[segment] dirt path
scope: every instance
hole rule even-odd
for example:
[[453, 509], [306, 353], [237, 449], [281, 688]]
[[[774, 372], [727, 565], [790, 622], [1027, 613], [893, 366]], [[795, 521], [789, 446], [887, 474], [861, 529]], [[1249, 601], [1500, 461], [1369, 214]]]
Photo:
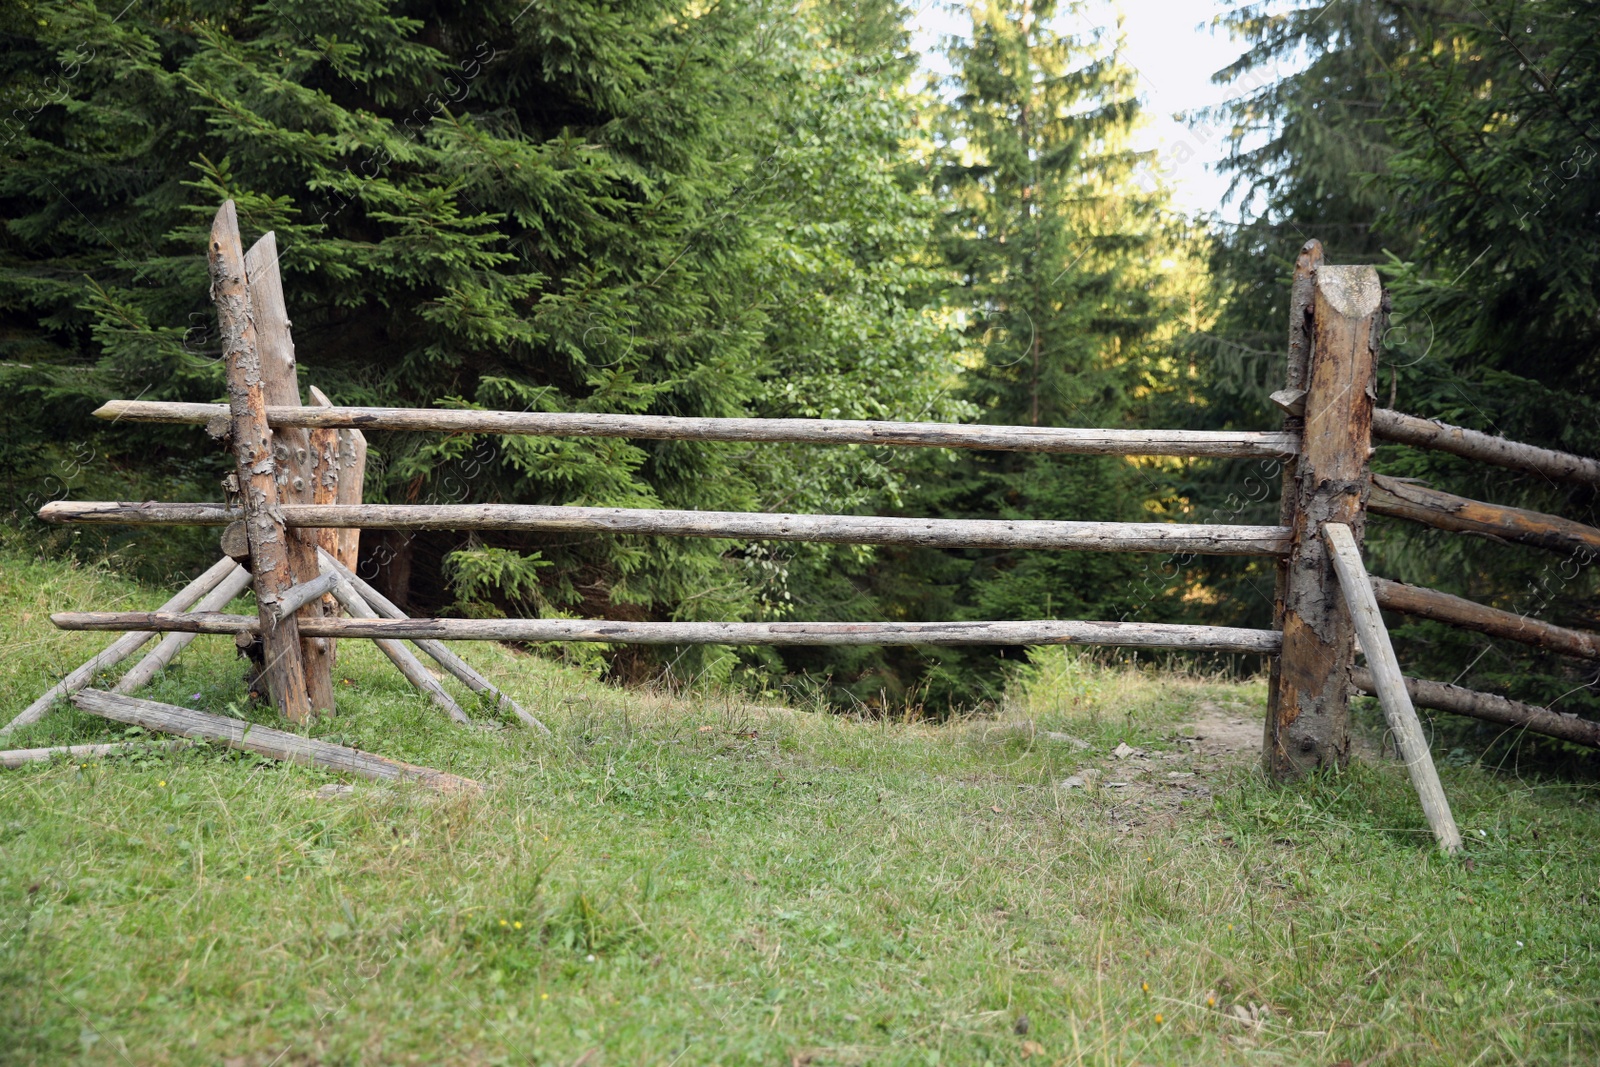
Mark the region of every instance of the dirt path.
[[1175, 733], [1176, 748], [1169, 751], [1151, 751], [1123, 743], [1096, 767], [1084, 769], [1060, 783], [1061, 788], [1083, 792], [1094, 801], [1117, 831], [1137, 838], [1168, 831], [1181, 815], [1210, 807], [1213, 792], [1232, 771], [1259, 760], [1264, 726], [1258, 710], [1237, 702], [1223, 704], [1204, 699], [1193, 707], [1193, 718], [1182, 723]]

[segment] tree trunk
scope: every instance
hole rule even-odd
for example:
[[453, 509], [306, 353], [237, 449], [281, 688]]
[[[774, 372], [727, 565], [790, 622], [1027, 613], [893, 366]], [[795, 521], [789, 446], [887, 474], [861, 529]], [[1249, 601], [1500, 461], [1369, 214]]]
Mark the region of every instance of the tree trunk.
[[1350, 751], [1348, 692], [1354, 633], [1320, 529], [1330, 521], [1350, 526], [1359, 546], [1369, 483], [1368, 468], [1376, 343], [1384, 314], [1384, 294], [1376, 270], [1368, 266], [1323, 266], [1317, 269], [1313, 308], [1312, 347], [1305, 396], [1305, 432], [1296, 472], [1296, 514], [1283, 609], [1283, 647], [1277, 691], [1270, 694], [1264, 751], [1265, 768], [1278, 779], [1296, 777], [1318, 768], [1344, 766]]

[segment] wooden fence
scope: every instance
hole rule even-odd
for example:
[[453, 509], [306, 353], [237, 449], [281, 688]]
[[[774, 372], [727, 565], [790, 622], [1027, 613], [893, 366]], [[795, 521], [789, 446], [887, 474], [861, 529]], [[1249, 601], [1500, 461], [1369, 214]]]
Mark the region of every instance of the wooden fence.
[[[1264, 762], [1280, 778], [1344, 763], [1350, 750], [1348, 699], [1352, 687], [1379, 695], [1414, 773], [1421, 760], [1413, 704], [1467, 715], [1600, 747], [1600, 724], [1494, 696], [1399, 676], [1375, 605], [1588, 659], [1600, 659], [1600, 638], [1434, 592], [1364, 575], [1358, 551], [1368, 511], [1564, 553], [1600, 550], [1600, 530], [1561, 518], [1464, 499], [1369, 472], [1373, 440], [1452, 452], [1475, 461], [1600, 486], [1600, 463], [1374, 407], [1375, 362], [1388, 301], [1373, 267], [1323, 265], [1319, 243], [1308, 242], [1297, 264], [1292, 294], [1286, 387], [1272, 396], [1285, 415], [1280, 430], [1253, 432], [1083, 429], [796, 419], [747, 419], [342, 407], [313, 392], [317, 406], [302, 406], [272, 233], [243, 253], [231, 201], [214, 222], [209, 259], [227, 363], [228, 405], [112, 401], [96, 413], [111, 419], [201, 426], [230, 439], [237, 465], [221, 503], [54, 502], [39, 513], [47, 522], [220, 525], [229, 558], [156, 612], [62, 613], [52, 618], [62, 628], [123, 631], [128, 634], [13, 722], [31, 721], [155, 633], [167, 634], [154, 656], [158, 669], [195, 633], [228, 634], [263, 645], [263, 677], [272, 701], [292, 723], [332, 707], [331, 665], [335, 638], [375, 639], [401, 670], [459, 722], [468, 718], [401, 642], [410, 639], [475, 691], [491, 693], [533, 727], [544, 728], [446, 648], [439, 640], [589, 641], [672, 645], [1073, 644], [1259, 653], [1272, 656]], [[906, 623], [702, 623], [511, 619], [408, 619], [355, 575], [355, 534], [362, 529], [507, 529], [965, 547], [1256, 555], [1275, 558], [1278, 569], [1274, 629], [1058, 620]], [[843, 443], [1097, 455], [1258, 458], [1281, 464], [1284, 489], [1279, 523], [1271, 526], [1053, 521], [960, 520], [509, 505], [379, 505], [361, 499], [363, 430], [650, 438], [705, 441]], [[243, 585], [234, 561], [248, 565], [259, 611], [255, 617], [219, 613]], [[1358, 624], [1369, 667], [1354, 667]]]

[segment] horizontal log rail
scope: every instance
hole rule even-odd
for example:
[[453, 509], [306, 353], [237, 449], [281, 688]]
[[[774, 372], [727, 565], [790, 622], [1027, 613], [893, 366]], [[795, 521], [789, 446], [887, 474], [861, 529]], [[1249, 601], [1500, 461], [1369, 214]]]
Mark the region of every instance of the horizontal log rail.
[[[1081, 621], [865, 623], [786, 622], [782, 623], [653, 622], [552, 619], [326, 618], [304, 621], [306, 636], [387, 640], [473, 640], [674, 645], [705, 644], [823, 646], [876, 645], [1079, 645], [1177, 649], [1271, 655], [1281, 648], [1281, 635], [1277, 631], [1195, 625]], [[70, 612], [52, 614], [51, 621], [63, 630], [183, 632], [214, 634], [258, 633], [260, 623], [255, 617], [220, 613], [168, 612]]]
[[[605, 508], [529, 505], [321, 505], [283, 504], [279, 509], [287, 527], [419, 530], [519, 530], [942, 547], [1037, 549], [1276, 556], [1287, 553], [1291, 534], [1285, 527], [1027, 520], [973, 520]], [[240, 510], [213, 503], [55, 502], [40, 509], [41, 520], [62, 523], [225, 526], [241, 516]]]
[[1481, 462], [1549, 477], [1557, 480], [1600, 486], [1600, 460], [1524, 444], [1493, 435], [1387, 409], [1374, 410], [1372, 429], [1373, 437], [1389, 442], [1442, 451]]
[[[1407, 677], [1403, 681], [1415, 706], [1454, 713], [1600, 749], [1600, 723], [1573, 715], [1449, 684]], [[1368, 694], [1376, 694], [1376, 683], [1368, 670], [1358, 668], [1352, 671], [1352, 681], [1356, 688]]]
[[1562, 654], [1587, 659], [1600, 659], [1600, 636], [1588, 632], [1561, 627], [1541, 620], [1486, 606], [1467, 599], [1429, 589], [1373, 576], [1372, 582], [1379, 605], [1387, 610], [1446, 623], [1458, 627], [1535, 646]]
[[[268, 425], [280, 427], [595, 437], [740, 442], [883, 445], [1093, 455], [1262, 458], [1292, 455], [1299, 448], [1296, 435], [1280, 432], [1057, 428], [923, 422], [757, 418], [710, 418], [637, 415], [363, 407], [267, 407]], [[109, 420], [221, 427], [228, 409], [223, 405], [118, 400], [106, 403], [94, 414]]]
[[1577, 554], [1590, 558], [1600, 553], [1600, 529], [1553, 515], [1482, 502], [1381, 475], [1373, 475], [1368, 509], [1377, 514], [1406, 519], [1443, 530], [1481, 535], [1507, 542], [1528, 545], [1567, 555]]

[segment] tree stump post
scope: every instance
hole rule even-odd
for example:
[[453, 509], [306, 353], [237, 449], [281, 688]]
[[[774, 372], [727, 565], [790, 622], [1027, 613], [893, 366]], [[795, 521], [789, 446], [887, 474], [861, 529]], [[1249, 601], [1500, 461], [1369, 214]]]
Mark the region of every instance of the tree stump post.
[[1348, 700], [1353, 654], [1353, 629], [1321, 531], [1327, 521], [1349, 525], [1359, 545], [1363, 532], [1367, 494], [1376, 349], [1384, 325], [1386, 297], [1375, 269], [1369, 266], [1323, 266], [1315, 266], [1311, 297], [1311, 344], [1305, 379], [1303, 442], [1293, 478], [1293, 538], [1278, 606], [1284, 644], [1270, 690], [1263, 756], [1266, 770], [1278, 779], [1296, 778], [1316, 768], [1344, 766], [1350, 749]]
[[[1299, 439], [1304, 435], [1304, 401], [1310, 361], [1312, 314], [1317, 270], [1323, 262], [1323, 246], [1314, 238], [1305, 242], [1296, 260], [1290, 296], [1285, 388], [1271, 397], [1283, 411], [1283, 430]], [[1295, 527], [1298, 506], [1298, 455], [1292, 452], [1281, 460], [1281, 494], [1279, 526]], [[1281, 632], [1283, 628], [1289, 576], [1289, 557], [1276, 560], [1273, 628]], [[1270, 660], [1268, 684], [1268, 707], [1275, 707], [1281, 679], [1282, 654]], [[1264, 725], [1263, 753], [1270, 751], [1274, 740], [1273, 717], [1269, 715]]]
[[265, 413], [264, 381], [244, 257], [234, 201], [223, 203], [213, 222], [208, 259], [225, 358], [230, 411], [230, 428], [252, 562], [265, 657], [263, 672], [272, 702], [290, 722], [308, 722], [311, 716], [296, 616], [279, 621], [275, 612], [280, 594], [296, 584], [290, 560], [290, 543], [281, 510], [272, 437]]
[[[261, 367], [263, 400], [268, 407], [297, 407], [301, 403], [291, 326], [282, 287], [275, 233], [267, 232], [246, 252], [244, 260]], [[301, 428], [278, 428], [271, 431], [279, 503], [312, 503], [318, 478], [318, 458], [311, 448], [311, 432]], [[332, 652], [328, 638], [301, 637], [301, 654], [309, 703], [314, 713], [333, 713]], [[288, 562], [296, 585], [316, 579], [320, 572], [317, 556], [318, 530], [288, 530]], [[320, 598], [298, 610], [300, 619], [321, 618], [325, 612]]]

